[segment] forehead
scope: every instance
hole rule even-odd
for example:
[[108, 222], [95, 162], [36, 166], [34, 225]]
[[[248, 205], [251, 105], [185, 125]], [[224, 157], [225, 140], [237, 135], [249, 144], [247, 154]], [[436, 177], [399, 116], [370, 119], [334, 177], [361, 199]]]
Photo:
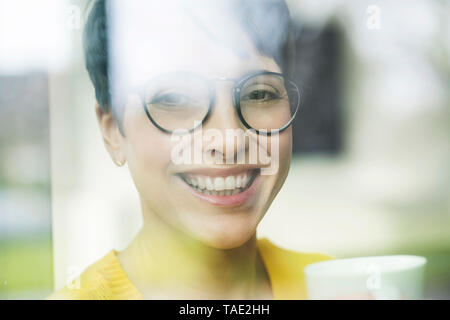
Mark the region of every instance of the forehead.
[[280, 70], [272, 58], [266, 57], [258, 53], [249, 37], [229, 11], [224, 1], [213, 1], [203, 2], [205, 6], [192, 6], [186, 1], [113, 1], [109, 13], [109, 25], [111, 33], [109, 37], [110, 65], [111, 78], [116, 80], [113, 86], [121, 86], [136, 85], [158, 75], [169, 72], [180, 71], [195, 72], [208, 77], [226, 77], [235, 78], [243, 75], [252, 70], [264, 69], [279, 72]]

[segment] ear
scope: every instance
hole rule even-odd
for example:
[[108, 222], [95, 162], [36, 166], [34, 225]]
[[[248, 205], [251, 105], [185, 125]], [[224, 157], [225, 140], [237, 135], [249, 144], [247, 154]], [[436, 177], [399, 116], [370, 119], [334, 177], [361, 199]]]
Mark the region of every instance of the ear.
[[111, 157], [114, 162], [115, 163], [120, 166], [124, 164], [126, 160], [126, 158], [123, 152], [121, 143], [123, 138], [122, 134], [121, 134], [117, 123], [111, 111], [105, 111], [101, 108], [98, 102], [95, 107], [96, 111], [96, 115], [102, 135], [105, 146]]

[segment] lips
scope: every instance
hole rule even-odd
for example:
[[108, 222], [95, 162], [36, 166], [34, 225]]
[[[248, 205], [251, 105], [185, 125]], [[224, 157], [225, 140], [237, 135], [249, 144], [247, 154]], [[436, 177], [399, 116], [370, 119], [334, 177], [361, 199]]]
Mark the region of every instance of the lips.
[[260, 169], [248, 169], [242, 171], [233, 173], [221, 172], [197, 173], [180, 173], [178, 175], [184, 183], [194, 195], [201, 199], [216, 205], [223, 206], [229, 206], [242, 204], [250, 198], [254, 191], [255, 180], [259, 177]]

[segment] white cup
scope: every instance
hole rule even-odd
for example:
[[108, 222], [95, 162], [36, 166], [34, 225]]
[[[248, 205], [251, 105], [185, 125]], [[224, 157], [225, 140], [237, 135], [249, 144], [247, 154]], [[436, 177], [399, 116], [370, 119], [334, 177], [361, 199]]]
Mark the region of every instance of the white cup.
[[423, 299], [424, 285], [424, 274], [426, 262], [426, 258], [420, 256], [406, 255], [391, 255], [387, 256], [359, 257], [353, 258], [330, 260], [307, 265], [304, 270], [306, 279], [306, 283], [309, 299], [381, 299], [385, 300], [392, 299]]

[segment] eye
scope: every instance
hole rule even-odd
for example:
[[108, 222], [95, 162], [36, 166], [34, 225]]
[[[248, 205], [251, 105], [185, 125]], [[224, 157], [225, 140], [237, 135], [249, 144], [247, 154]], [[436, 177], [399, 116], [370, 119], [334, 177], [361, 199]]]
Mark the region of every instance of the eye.
[[276, 93], [262, 89], [257, 89], [259, 90], [254, 90], [247, 94], [242, 97], [242, 100], [251, 100], [261, 102], [276, 99], [279, 97]]
[[167, 93], [158, 96], [152, 99], [151, 104], [160, 104], [168, 106], [176, 106], [185, 105], [189, 99], [188, 97], [182, 94], [176, 93]]

